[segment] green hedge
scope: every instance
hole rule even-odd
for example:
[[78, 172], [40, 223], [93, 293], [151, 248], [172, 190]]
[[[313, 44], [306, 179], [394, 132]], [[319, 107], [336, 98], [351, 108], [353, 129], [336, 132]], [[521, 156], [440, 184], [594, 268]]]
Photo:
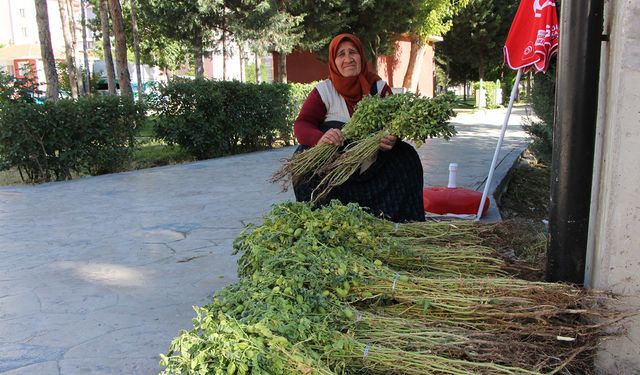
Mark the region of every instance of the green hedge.
[[204, 159], [273, 147], [278, 143], [289, 144], [293, 141], [292, 132], [292, 124], [303, 100], [311, 89], [313, 85], [266, 83], [256, 84], [233, 81], [213, 81], [202, 79], [191, 80], [177, 79], [161, 87], [159, 95], [151, 99], [151, 108], [155, 113], [155, 135], [169, 144], [178, 144], [197, 159]]
[[534, 83], [531, 92], [531, 104], [534, 111], [541, 121], [530, 120], [529, 123], [524, 125], [523, 129], [532, 136], [533, 142], [532, 146], [538, 157], [544, 162], [550, 162], [551, 158], [553, 142], [553, 128], [555, 105], [555, 89], [556, 67], [556, 60], [553, 59], [549, 69], [546, 74], [534, 74]]
[[70, 179], [72, 172], [95, 175], [114, 172], [126, 169], [133, 152], [135, 127], [142, 119], [144, 115], [140, 106], [125, 98], [92, 96], [81, 98], [76, 101], [68, 100], [50, 101], [40, 104], [24, 102], [0, 103], [0, 158], [4, 168], [17, 167], [24, 181], [35, 182]]

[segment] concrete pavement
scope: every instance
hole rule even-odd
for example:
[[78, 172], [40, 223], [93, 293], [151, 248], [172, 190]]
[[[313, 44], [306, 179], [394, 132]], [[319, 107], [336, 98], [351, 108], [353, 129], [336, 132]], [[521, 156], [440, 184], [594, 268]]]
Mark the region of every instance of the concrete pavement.
[[[194, 313], [191, 306], [208, 304], [213, 292], [236, 280], [235, 257], [230, 254], [232, 241], [247, 223], [258, 223], [272, 203], [294, 199], [291, 191], [282, 193], [279, 186], [265, 182], [278, 167], [282, 158], [291, 156], [292, 147], [185, 164], [34, 186], [0, 187], [0, 373], [25, 375], [126, 374], [154, 374], [160, 371], [158, 354], [166, 351], [171, 340], [182, 329], [190, 329]], [[447, 185], [449, 161], [459, 163], [458, 186], [480, 190], [488, 170], [503, 118], [504, 109], [460, 114], [455, 120], [459, 135], [450, 141], [430, 140], [418, 150], [424, 166], [426, 186]], [[522, 110], [516, 109], [501, 153], [493, 190], [526, 146], [527, 138], [518, 126]], [[500, 219], [493, 201], [489, 218]]]

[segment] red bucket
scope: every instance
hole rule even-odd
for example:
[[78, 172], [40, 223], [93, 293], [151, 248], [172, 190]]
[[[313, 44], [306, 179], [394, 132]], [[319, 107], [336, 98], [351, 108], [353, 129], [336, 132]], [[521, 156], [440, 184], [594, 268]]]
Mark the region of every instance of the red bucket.
[[[478, 209], [482, 198], [482, 192], [480, 192], [464, 188], [450, 188], [442, 186], [430, 187], [423, 189], [424, 207], [425, 212], [444, 215], [445, 214], [477, 214]], [[483, 216], [487, 212], [490, 202], [487, 196], [483, 210]]]

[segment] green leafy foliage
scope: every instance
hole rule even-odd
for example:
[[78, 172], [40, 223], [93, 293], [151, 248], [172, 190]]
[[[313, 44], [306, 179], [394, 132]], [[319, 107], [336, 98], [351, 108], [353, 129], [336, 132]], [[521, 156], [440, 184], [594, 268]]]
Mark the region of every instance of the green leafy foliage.
[[534, 83], [531, 94], [531, 104], [535, 113], [541, 121], [529, 119], [527, 124], [523, 125], [524, 130], [531, 135], [533, 142], [532, 147], [540, 159], [549, 162], [551, 161], [552, 150], [553, 146], [553, 131], [555, 104], [555, 89], [556, 63], [554, 59], [547, 74], [536, 74], [534, 77]]
[[43, 104], [24, 102], [0, 104], [0, 156], [6, 168], [16, 167], [20, 171], [23, 181], [36, 182], [70, 179], [72, 171], [83, 174], [100, 174], [123, 170], [127, 165], [133, 151], [135, 126], [143, 117], [143, 110], [125, 97], [83, 97], [76, 101], [66, 100], [48, 101]]
[[292, 125], [294, 117], [310, 88], [306, 85], [268, 84], [248, 84], [235, 81], [210, 81], [202, 79], [190, 80], [177, 79], [160, 88], [160, 93], [150, 100], [152, 109], [157, 113], [155, 124], [156, 136], [169, 144], [178, 144], [198, 159], [202, 159], [273, 147], [278, 142], [289, 144], [292, 140]]
[[333, 188], [345, 182], [363, 162], [377, 153], [381, 138], [388, 133], [416, 143], [419, 147], [426, 139], [439, 136], [448, 139], [455, 134], [455, 128], [448, 122], [454, 113], [455, 96], [447, 94], [431, 99], [422, 97], [412, 93], [387, 96], [383, 98], [376, 96], [367, 96], [359, 102], [351, 119], [342, 129], [345, 138], [349, 144], [345, 152], [336, 157], [339, 150], [337, 146], [323, 143], [296, 155], [284, 164], [272, 177], [271, 182], [286, 180], [290, 177], [296, 179], [312, 173], [320, 176], [324, 176], [317, 190], [321, 194], [315, 195], [316, 199], [321, 199]]
[[427, 139], [439, 136], [448, 139], [455, 134], [455, 129], [449, 122], [450, 118], [454, 116], [452, 96], [443, 95], [430, 99], [411, 93], [405, 93], [385, 97], [373, 96], [366, 97], [358, 103], [352, 119], [345, 125], [344, 134], [346, 138], [354, 140], [362, 140], [381, 130], [407, 140], [415, 142], [419, 145]]
[[[580, 331], [584, 340], [595, 338], [598, 328], [583, 327], [575, 316], [564, 317], [568, 305], [593, 303], [594, 298], [568, 285], [529, 282], [506, 277], [500, 272], [501, 261], [494, 255], [481, 256], [480, 247], [465, 253], [463, 249], [492, 236], [498, 225], [485, 226], [467, 222], [393, 224], [373, 216], [355, 204], [342, 205], [335, 201], [318, 209], [306, 203], [287, 202], [275, 205], [261, 225], [249, 228], [234, 241], [234, 250], [242, 254], [238, 262], [240, 281], [216, 292], [211, 303], [196, 309], [193, 329], [180, 332], [161, 359], [165, 374], [353, 374], [368, 373], [419, 375], [433, 373], [537, 374], [562, 368], [575, 358], [576, 347], [562, 345], [555, 339], [560, 329], [564, 335]], [[430, 267], [426, 277], [416, 265]], [[479, 257], [494, 261], [476, 263]]]
[[31, 103], [35, 102], [35, 98], [39, 93], [35, 79], [28, 76], [24, 78], [17, 78], [0, 70], [0, 104], [14, 103], [18, 102], [27, 103]]
[[438, 44], [437, 53], [442, 57], [441, 61], [452, 83], [462, 83], [468, 80], [477, 80], [481, 78], [488, 80], [494, 80], [500, 78], [503, 67], [503, 54], [502, 49], [518, 5], [518, 1], [508, 0], [472, 0], [452, 18], [452, 28], [444, 35], [444, 41]]

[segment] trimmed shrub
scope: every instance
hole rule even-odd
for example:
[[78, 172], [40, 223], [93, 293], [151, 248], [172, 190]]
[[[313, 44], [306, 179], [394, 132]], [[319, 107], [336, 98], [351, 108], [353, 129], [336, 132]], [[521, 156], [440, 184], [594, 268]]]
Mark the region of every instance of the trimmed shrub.
[[279, 143], [288, 144], [292, 143], [292, 124], [303, 100], [311, 89], [311, 85], [268, 83], [255, 84], [232, 81], [213, 81], [202, 79], [191, 80], [177, 79], [160, 88], [160, 94], [151, 99], [151, 107], [156, 114], [155, 127], [156, 137], [170, 144], [178, 144], [197, 159], [205, 159], [219, 156], [270, 148]]
[[551, 158], [553, 143], [553, 130], [555, 103], [555, 94], [556, 62], [555, 58], [546, 74], [534, 74], [534, 83], [531, 92], [531, 104], [535, 113], [541, 121], [529, 120], [527, 124], [523, 125], [523, 129], [531, 136], [533, 140], [532, 147], [534, 151], [541, 160], [550, 162]]
[[35, 98], [40, 94], [37, 89], [38, 88], [37, 83], [34, 78], [30, 77], [24, 78], [17, 78], [0, 70], [0, 103], [13, 103], [17, 102], [32, 103], [36, 102]]
[[24, 182], [38, 182], [71, 179], [71, 172], [96, 175], [124, 170], [128, 167], [133, 151], [135, 127], [144, 117], [141, 107], [126, 98], [93, 96], [81, 98], [76, 101], [66, 100], [48, 101], [41, 105], [32, 103], [18, 102], [0, 104], [0, 157], [3, 161], [3, 168], [17, 167]]

